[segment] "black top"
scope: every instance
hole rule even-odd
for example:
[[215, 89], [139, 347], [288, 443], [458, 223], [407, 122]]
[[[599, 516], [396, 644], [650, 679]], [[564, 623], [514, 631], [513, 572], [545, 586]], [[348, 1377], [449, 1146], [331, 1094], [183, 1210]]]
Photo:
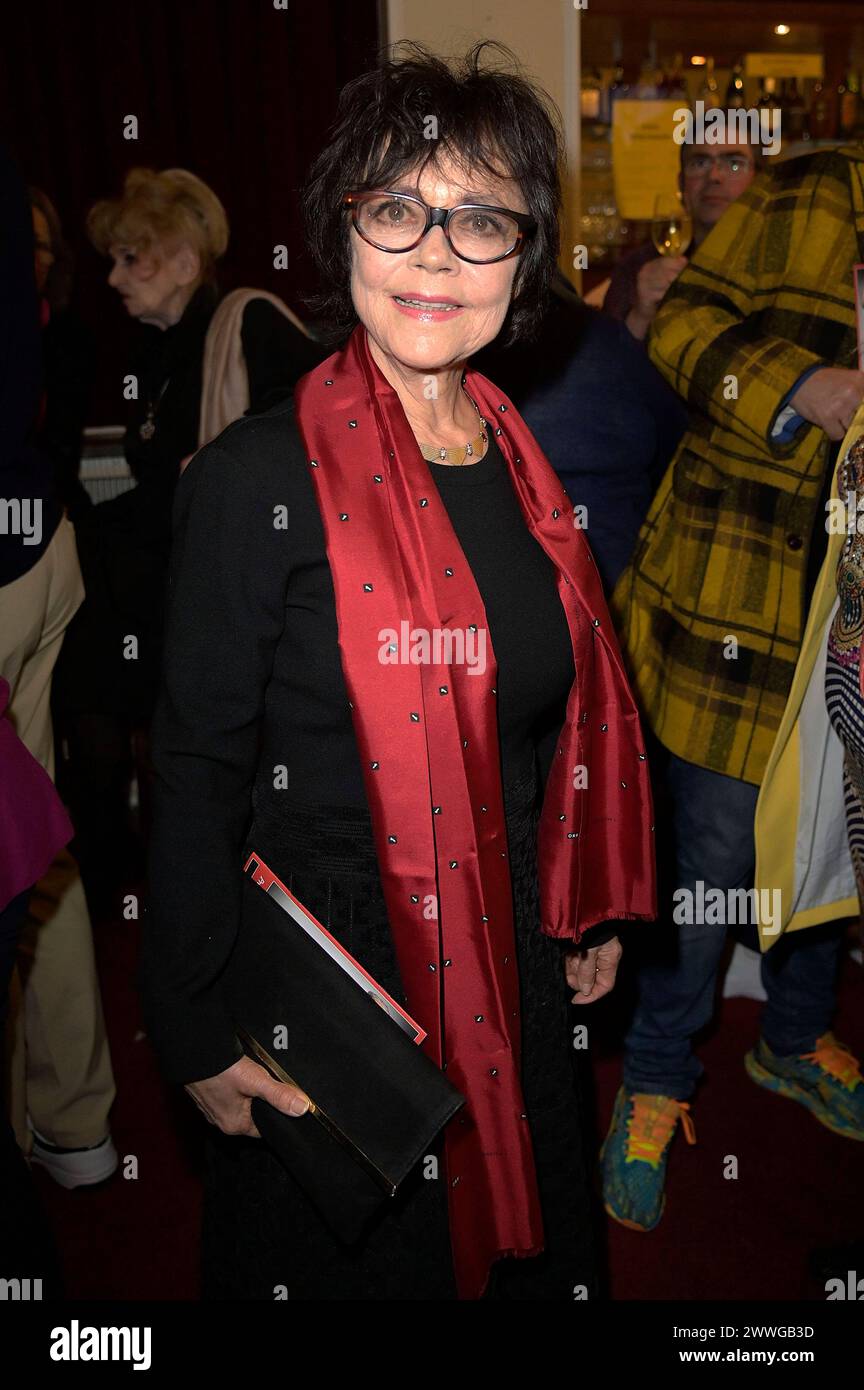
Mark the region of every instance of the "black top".
[[[143, 980], [148, 1030], [171, 1079], [186, 1082], [218, 1073], [237, 1058], [216, 982], [232, 947], [240, 913], [240, 856], [255, 813], [274, 815], [288, 802], [368, 807], [338, 647], [334, 591], [314, 485], [289, 401], [269, 412], [237, 422], [194, 458], [176, 487], [162, 684], [152, 730], [152, 757], [156, 778], [150, 858], [150, 922], [144, 939]], [[429, 467], [482, 595], [498, 667], [497, 700], [504, 785], [522, 777], [539, 753], [544, 778], [575, 673], [567, 619], [558, 596], [555, 568], [526, 526], [502, 456], [493, 440], [485, 457], [474, 465]], [[287, 529], [273, 527], [274, 507], [287, 506]]]
[[[213, 286], [199, 286], [178, 322], [165, 330], [142, 324], [135, 325], [128, 369], [137, 380], [138, 398], [130, 402], [124, 450], [138, 486], [77, 516], [78, 553], [88, 596], [68, 629], [54, 676], [54, 706], [67, 712], [104, 710], [146, 722], [152, 713], [160, 660], [163, 590], [171, 540], [172, 503], [181, 460], [197, 450], [205, 337], [220, 296]], [[249, 383], [250, 414], [271, 408], [276, 400], [290, 398], [297, 380], [327, 356], [330, 350], [306, 336], [267, 299], [249, 300], [243, 312], [241, 336]], [[125, 634], [134, 634], [138, 641], [137, 661], [123, 658]], [[155, 431], [147, 440], [139, 432], [146, 419], [152, 405]]]
[[[202, 370], [206, 334], [221, 296], [214, 285], [199, 286], [178, 322], [165, 330], [149, 324], [136, 324], [129, 369], [138, 382], [138, 398], [130, 404], [124, 447], [130, 469], [144, 494], [154, 497], [154, 513], [169, 530], [170, 504], [181, 460], [197, 449], [202, 388]], [[240, 335], [248, 374], [250, 399], [249, 414], [264, 411], [292, 394], [295, 383], [328, 355], [330, 350], [307, 337], [266, 298], [251, 299], [244, 308]], [[150, 407], [153, 411], [155, 431], [149, 440], [142, 439], [140, 431]]]
[[505, 787], [531, 774], [537, 752], [544, 783], [551, 757], [551, 744], [561, 729], [568, 695], [575, 675], [568, 623], [557, 592], [555, 567], [529, 532], [494, 435], [490, 433], [487, 453], [477, 463], [457, 466], [430, 462], [430, 470], [484, 602], [493, 652], [499, 668], [496, 684], [502, 778]]

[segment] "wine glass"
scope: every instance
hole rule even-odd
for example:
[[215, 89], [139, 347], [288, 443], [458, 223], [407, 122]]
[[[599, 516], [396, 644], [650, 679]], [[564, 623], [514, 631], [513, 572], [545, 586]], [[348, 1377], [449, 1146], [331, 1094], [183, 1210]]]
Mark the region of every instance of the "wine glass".
[[692, 240], [692, 219], [679, 194], [662, 194], [655, 197], [654, 212], [651, 224], [651, 234], [653, 243], [660, 256], [679, 256], [686, 252]]

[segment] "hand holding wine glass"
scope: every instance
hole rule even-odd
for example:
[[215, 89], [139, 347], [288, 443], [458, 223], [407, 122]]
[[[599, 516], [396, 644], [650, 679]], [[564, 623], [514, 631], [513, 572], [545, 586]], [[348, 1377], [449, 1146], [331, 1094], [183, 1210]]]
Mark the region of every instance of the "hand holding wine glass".
[[673, 282], [688, 263], [682, 252], [689, 247], [692, 236], [692, 220], [678, 195], [657, 195], [652, 223], [652, 240], [660, 258], [653, 258], [641, 267], [637, 277], [634, 303], [625, 320], [626, 326], [634, 337], [643, 340], [647, 335], [658, 306]]

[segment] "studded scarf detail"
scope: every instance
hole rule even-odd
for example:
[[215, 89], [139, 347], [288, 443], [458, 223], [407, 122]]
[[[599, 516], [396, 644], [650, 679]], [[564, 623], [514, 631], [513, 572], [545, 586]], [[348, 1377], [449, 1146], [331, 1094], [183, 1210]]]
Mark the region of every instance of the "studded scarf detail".
[[[371, 357], [365, 328], [359, 324], [345, 346], [300, 381], [295, 392], [298, 420], [321, 511], [335, 594], [340, 654], [363, 769], [384, 896], [408, 1009], [429, 1032], [423, 1047], [469, 1101], [444, 1132], [444, 1152], [454, 1270], [460, 1299], [481, 1298], [494, 1260], [502, 1255], [529, 1256], [543, 1249], [544, 1233], [530, 1133], [521, 1090], [519, 992], [496, 714], [496, 662], [489, 638], [484, 672], [455, 661], [442, 644], [431, 643], [427, 662], [387, 661], [387, 635], [406, 621], [426, 633], [488, 631], [482, 599], [397, 396]], [[639, 724], [593, 559], [560, 482], [511, 402], [469, 366], [465, 386], [494, 431], [527, 525], [554, 565], [573, 644], [576, 674], [547, 784], [537, 837], [542, 931], [576, 941], [587, 927], [602, 920], [656, 917], [653, 821], [648, 773]]]

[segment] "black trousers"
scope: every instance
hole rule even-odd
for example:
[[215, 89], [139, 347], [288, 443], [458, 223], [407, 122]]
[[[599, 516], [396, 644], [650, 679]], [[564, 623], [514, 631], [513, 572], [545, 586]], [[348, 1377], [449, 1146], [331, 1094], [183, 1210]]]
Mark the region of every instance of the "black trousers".
[[[202, 1289], [204, 1299], [456, 1300], [444, 1180], [425, 1179], [419, 1165], [360, 1243], [346, 1248], [329, 1231], [292, 1178], [261, 1140], [226, 1135], [208, 1126], [206, 1148]], [[533, 779], [505, 791], [522, 1013], [522, 1083], [535, 1157], [546, 1242], [541, 1255], [518, 1259], [506, 1257], [495, 1263], [485, 1297], [509, 1299], [567, 1300], [598, 1295], [594, 1224], [596, 1216], [586, 1160], [583, 1090], [572, 1032], [575, 1013], [564, 975], [561, 942], [540, 932], [536, 858], [536, 790]], [[249, 840], [261, 846], [279, 843], [279, 864], [269, 861], [292, 890], [395, 998], [404, 997], [378, 873], [367, 811], [305, 807], [280, 813], [278, 825], [256, 823]], [[439, 1172], [444, 1175], [438, 1138]]]

